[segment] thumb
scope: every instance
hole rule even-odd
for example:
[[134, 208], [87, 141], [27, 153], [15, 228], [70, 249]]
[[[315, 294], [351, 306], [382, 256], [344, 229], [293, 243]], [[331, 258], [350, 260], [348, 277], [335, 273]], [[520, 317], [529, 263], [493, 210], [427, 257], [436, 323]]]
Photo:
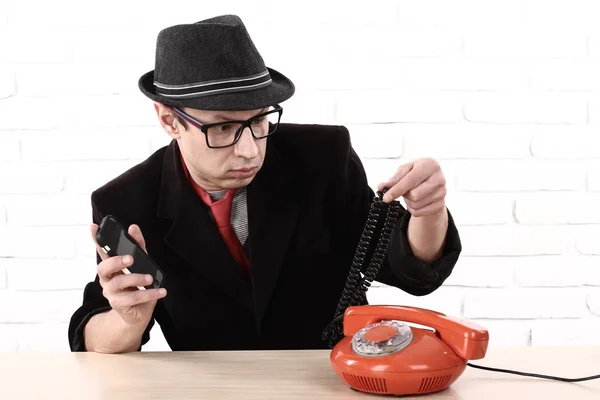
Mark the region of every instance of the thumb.
[[141, 230], [138, 225], [134, 224], [131, 224], [128, 230], [129, 235], [133, 238], [142, 249], [143, 251], [147, 253], [145, 240], [141, 231]]
[[384, 189], [388, 190], [397, 183], [403, 178], [411, 171], [413, 167], [413, 163], [412, 162], [406, 163], [400, 166], [390, 179], [384, 182], [381, 182], [377, 187], [379, 191], [383, 192]]

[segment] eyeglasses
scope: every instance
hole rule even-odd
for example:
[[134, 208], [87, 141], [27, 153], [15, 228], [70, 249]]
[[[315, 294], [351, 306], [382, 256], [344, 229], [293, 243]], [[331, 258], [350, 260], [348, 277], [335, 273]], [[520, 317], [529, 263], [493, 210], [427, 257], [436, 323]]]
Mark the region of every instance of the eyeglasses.
[[273, 110], [268, 111], [255, 116], [245, 121], [230, 121], [208, 124], [204, 124], [177, 108], [173, 107], [173, 110], [185, 120], [200, 130], [205, 134], [206, 141], [208, 148], [222, 148], [234, 145], [239, 139], [246, 127], [250, 128], [252, 135], [255, 139], [263, 139], [275, 132], [279, 124], [282, 113], [282, 106], [276, 105]]

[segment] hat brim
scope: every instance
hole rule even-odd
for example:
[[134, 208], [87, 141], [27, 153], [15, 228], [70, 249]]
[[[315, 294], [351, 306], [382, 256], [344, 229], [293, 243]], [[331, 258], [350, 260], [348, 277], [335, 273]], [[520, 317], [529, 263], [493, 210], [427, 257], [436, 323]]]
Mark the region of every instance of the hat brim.
[[138, 83], [139, 88], [143, 94], [152, 100], [169, 106], [178, 107], [186, 107], [203, 110], [240, 111], [253, 110], [260, 109], [276, 105], [290, 98], [295, 93], [295, 87], [292, 81], [274, 69], [267, 68], [270, 74], [272, 80], [271, 84], [263, 88], [255, 90], [220, 94], [193, 98], [189, 98], [181, 99], [166, 97], [156, 93], [154, 83], [154, 70], [148, 72], [141, 76]]

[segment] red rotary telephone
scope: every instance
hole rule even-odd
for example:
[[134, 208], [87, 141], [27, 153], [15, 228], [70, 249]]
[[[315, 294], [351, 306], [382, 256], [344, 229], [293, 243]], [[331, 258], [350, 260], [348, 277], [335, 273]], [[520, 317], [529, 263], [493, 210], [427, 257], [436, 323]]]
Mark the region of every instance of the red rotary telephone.
[[[461, 376], [467, 365], [467, 361], [484, 358], [488, 345], [489, 335], [486, 329], [471, 322], [445, 315], [441, 313], [416, 307], [363, 305], [348, 307], [344, 315], [344, 338], [334, 346], [330, 356], [330, 362], [337, 375], [355, 390], [372, 393], [396, 395], [422, 394], [440, 391], [447, 388]], [[433, 328], [435, 331], [407, 325], [406, 322]]]

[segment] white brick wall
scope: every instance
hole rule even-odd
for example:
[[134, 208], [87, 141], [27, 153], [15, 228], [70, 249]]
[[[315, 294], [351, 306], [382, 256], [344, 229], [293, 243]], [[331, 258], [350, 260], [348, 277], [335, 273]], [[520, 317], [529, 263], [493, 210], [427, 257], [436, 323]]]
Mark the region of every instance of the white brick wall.
[[[551, 345], [600, 344], [600, 74], [600, 30], [597, 26], [598, 4], [592, 0], [513, 0], [501, 2], [489, 0], [385, 0], [376, 2], [316, 1], [281, 4], [272, 0], [257, 1], [184, 2], [187, 18], [175, 13], [156, 13], [154, 5], [144, 9], [112, 0], [91, 13], [77, 1], [0, 0], [0, 351], [67, 350], [67, 322], [81, 300], [81, 289], [94, 275], [96, 258], [87, 227], [91, 220], [89, 193], [143, 159], [170, 140], [158, 126], [152, 105], [137, 89], [137, 77], [153, 68], [156, 33], [165, 26], [198, 20], [223, 13], [241, 14], [268, 65], [288, 75], [296, 84], [297, 94], [283, 105], [285, 122], [346, 124], [373, 186], [388, 178], [401, 163], [428, 155], [440, 160], [448, 181], [448, 204], [460, 229], [464, 250], [454, 272], [441, 289], [426, 297], [415, 297], [378, 283], [368, 292], [371, 302], [415, 305], [473, 319], [490, 329], [492, 345]], [[157, 327], [147, 350], [168, 349]], [[120, 13], [110, 12], [118, 3]]]

